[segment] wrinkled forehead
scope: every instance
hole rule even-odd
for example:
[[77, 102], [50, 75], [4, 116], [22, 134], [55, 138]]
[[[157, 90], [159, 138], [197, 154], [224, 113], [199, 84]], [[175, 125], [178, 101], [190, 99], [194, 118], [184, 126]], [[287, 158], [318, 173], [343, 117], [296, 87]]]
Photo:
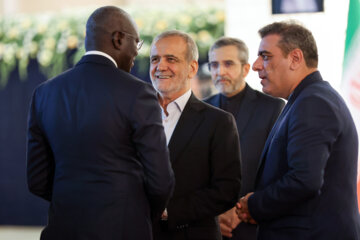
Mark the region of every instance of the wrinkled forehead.
[[157, 40], [152, 44], [150, 52], [150, 56], [154, 56], [154, 55], [158, 56], [162, 56], [171, 55], [181, 58], [185, 58], [187, 50], [187, 46], [186, 43], [181, 37], [177, 36], [171, 36], [167, 37], [161, 38]]

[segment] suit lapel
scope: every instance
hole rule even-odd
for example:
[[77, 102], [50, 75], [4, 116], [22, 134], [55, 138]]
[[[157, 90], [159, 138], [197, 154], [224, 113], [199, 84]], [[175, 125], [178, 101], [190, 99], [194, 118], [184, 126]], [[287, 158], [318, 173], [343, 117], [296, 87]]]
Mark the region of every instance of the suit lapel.
[[269, 134], [264, 147], [260, 160], [257, 171], [257, 173], [256, 182], [255, 187], [258, 182], [260, 177], [261, 177], [261, 170], [264, 164], [265, 159], [271, 142], [274, 135], [277, 131], [280, 126], [283, 119], [284, 118], [291, 107], [302, 90], [314, 83], [318, 81], [322, 81], [322, 77], [318, 71], [315, 71], [307, 76], [302, 82], [298, 85], [290, 96], [288, 101]]
[[192, 137], [199, 125], [203, 120], [203, 116], [201, 113], [203, 106], [201, 102], [192, 94], [187, 103], [182, 113], [173, 133], [168, 146], [170, 151], [170, 158], [173, 165], [181, 154], [186, 148], [191, 141]]
[[255, 111], [253, 110], [256, 109], [256, 105], [255, 98], [256, 100], [256, 95], [254, 90], [248, 86], [247, 87], [246, 92], [238, 112], [237, 112], [236, 116], [234, 116], [237, 122], [238, 132], [239, 132], [239, 136], [241, 136], [247, 124]]

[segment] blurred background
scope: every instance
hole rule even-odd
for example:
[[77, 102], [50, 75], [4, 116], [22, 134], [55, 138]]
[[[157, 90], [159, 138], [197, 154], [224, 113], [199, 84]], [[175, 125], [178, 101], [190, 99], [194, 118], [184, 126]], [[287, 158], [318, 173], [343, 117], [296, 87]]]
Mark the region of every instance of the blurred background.
[[[200, 69], [198, 75], [193, 79], [192, 88], [197, 97], [202, 98], [215, 93], [206, 64], [208, 49], [217, 38], [224, 35], [243, 39], [249, 48], [251, 65], [257, 56], [257, 51], [260, 40], [256, 30], [269, 23], [289, 19], [297, 19], [312, 31], [317, 42], [319, 53], [319, 68], [323, 77], [344, 96], [351, 110], [359, 130], [360, 119], [360, 0], [345, 0], [341, 1], [319, 0], [201, 0], [194, 1], [178, 0], [171, 2], [163, 0], [91, 0], [63, 1], [47, 0], [0, 0], [0, 239], [39, 239], [40, 231], [46, 223], [48, 203], [30, 194], [27, 189], [26, 180], [26, 125], [29, 102], [34, 88], [42, 82], [73, 66], [81, 57], [84, 52], [85, 23], [88, 17], [97, 7], [107, 5], [116, 5], [130, 13], [137, 23], [142, 38], [145, 42], [136, 60], [132, 73], [145, 81], [149, 81], [148, 66], [149, 48], [153, 37], [164, 30], [177, 29], [190, 33], [197, 43], [200, 51]], [[257, 74], [251, 71], [246, 81], [254, 88], [262, 90]]]

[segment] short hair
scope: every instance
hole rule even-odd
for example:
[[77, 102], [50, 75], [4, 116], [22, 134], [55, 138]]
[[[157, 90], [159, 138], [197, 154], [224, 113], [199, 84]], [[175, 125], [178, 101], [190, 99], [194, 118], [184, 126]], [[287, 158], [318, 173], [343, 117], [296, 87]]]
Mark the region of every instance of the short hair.
[[199, 56], [198, 49], [198, 48], [195, 42], [191, 37], [190, 35], [181, 31], [175, 30], [168, 30], [170, 31], [166, 31], [156, 36], [153, 40], [151, 46], [152, 46], [158, 41], [164, 38], [171, 37], [181, 37], [185, 42], [187, 47], [186, 56], [186, 60], [189, 62], [193, 60], [198, 61]]
[[303, 52], [305, 61], [307, 67], [318, 67], [318, 55], [317, 46], [314, 38], [310, 30], [309, 30], [295, 21], [284, 21], [280, 22], [275, 22], [271, 24], [265, 26], [258, 31], [262, 39], [268, 35], [275, 34], [280, 36], [280, 39], [278, 43], [279, 48], [281, 49], [284, 56], [286, 56], [293, 50], [297, 48]]
[[238, 57], [241, 63], [243, 64], [247, 64], [248, 62], [249, 56], [249, 52], [248, 48], [245, 43], [241, 40], [236, 38], [226, 37], [222, 37], [215, 41], [215, 42], [210, 48], [208, 54], [210, 57], [210, 53], [215, 49], [216, 49], [227, 46], [235, 46], [238, 50]]

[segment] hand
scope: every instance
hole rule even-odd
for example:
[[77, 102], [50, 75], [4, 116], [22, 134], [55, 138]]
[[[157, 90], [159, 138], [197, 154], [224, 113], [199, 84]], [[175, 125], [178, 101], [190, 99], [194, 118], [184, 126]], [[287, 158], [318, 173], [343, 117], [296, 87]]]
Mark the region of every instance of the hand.
[[247, 223], [256, 224], [256, 222], [251, 216], [248, 209], [248, 201], [249, 197], [254, 193], [252, 191], [250, 194], [249, 192], [246, 196], [242, 197], [236, 205], [236, 212], [240, 220], [243, 221]]
[[233, 208], [224, 213], [220, 215], [219, 216], [219, 221], [221, 233], [223, 236], [231, 238], [233, 229], [235, 229], [241, 221], [238, 217], [236, 213], [236, 209], [234, 206]]
[[167, 209], [165, 209], [162, 214], [161, 216], [161, 220], [168, 220], [168, 216]]

